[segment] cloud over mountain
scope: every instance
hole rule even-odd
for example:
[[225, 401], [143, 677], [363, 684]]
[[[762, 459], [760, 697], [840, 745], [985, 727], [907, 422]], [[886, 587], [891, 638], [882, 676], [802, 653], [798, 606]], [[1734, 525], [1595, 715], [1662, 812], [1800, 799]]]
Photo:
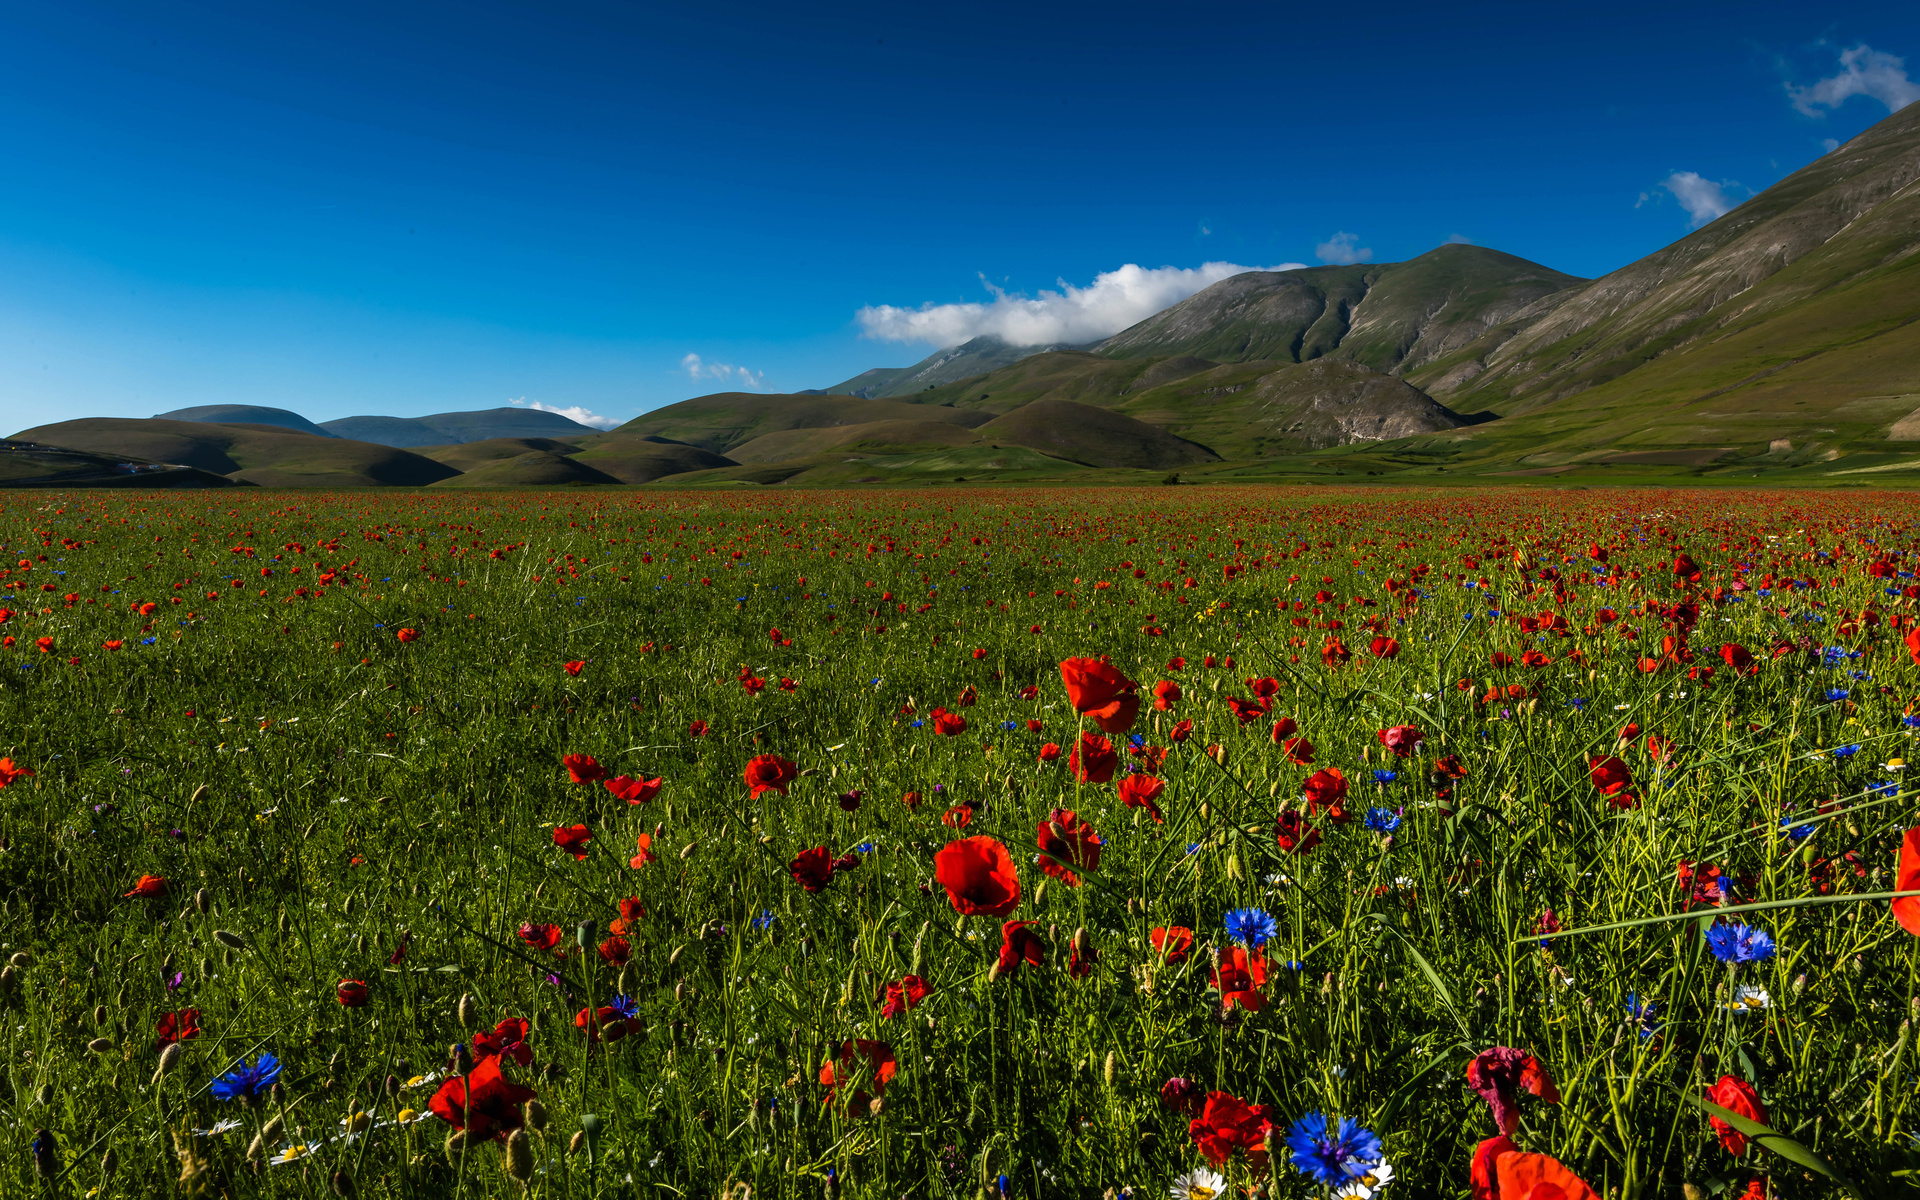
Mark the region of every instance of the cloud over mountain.
[[581, 406], [557, 406], [538, 401], [529, 401], [522, 398], [508, 401], [511, 405], [537, 411], [555, 414], [589, 427], [606, 430], [614, 428], [623, 423], [621, 418], [598, 415]]
[[1854, 95], [1866, 96], [1885, 105], [1890, 112], [1895, 112], [1920, 99], [1920, 83], [1910, 80], [1901, 57], [1875, 50], [1863, 43], [1841, 52], [1839, 73], [1804, 87], [1788, 84], [1787, 90], [1794, 107], [1807, 116], [1825, 115], [1819, 110], [1837, 108]]
[[887, 341], [927, 343], [938, 346], [958, 345], [977, 337], [992, 336], [1014, 346], [1085, 343], [1113, 335], [1222, 280], [1252, 271], [1294, 270], [1305, 264], [1287, 263], [1267, 268], [1223, 262], [1207, 262], [1196, 268], [1164, 267], [1149, 269], [1131, 263], [1099, 275], [1085, 288], [1058, 279], [1058, 290], [1043, 290], [1033, 296], [1005, 292], [981, 278], [994, 298], [989, 302], [933, 304], [912, 308], [883, 305], [864, 307], [855, 315], [866, 337]]

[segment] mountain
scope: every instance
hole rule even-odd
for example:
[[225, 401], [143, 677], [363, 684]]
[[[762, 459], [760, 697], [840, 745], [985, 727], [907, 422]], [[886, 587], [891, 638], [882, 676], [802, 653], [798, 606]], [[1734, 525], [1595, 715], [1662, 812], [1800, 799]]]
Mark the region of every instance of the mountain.
[[1057, 350], [1085, 348], [1063, 344], [1014, 346], [996, 337], [983, 335], [962, 344], [944, 349], [909, 367], [871, 369], [851, 379], [815, 394], [837, 394], [873, 398], [910, 395], [934, 387], [985, 373], [1038, 353]]
[[1221, 281], [1096, 345], [1095, 352], [1114, 357], [1191, 355], [1221, 362], [1260, 360], [1300, 362], [1326, 357], [1350, 360], [1383, 372], [1404, 373], [1452, 352], [1543, 299], [1586, 281], [1502, 252], [1472, 245], [1449, 244], [1402, 263], [1306, 268], [1280, 272], [1250, 272]]
[[335, 437], [317, 436], [271, 425], [209, 423], [152, 419], [90, 418], [37, 427], [14, 435], [16, 439], [95, 455], [194, 468], [235, 482], [267, 486], [304, 487], [423, 486], [457, 474], [454, 468], [399, 449]]
[[132, 460], [123, 456], [99, 454], [0, 438], [0, 488], [83, 487], [126, 487], [144, 489], [184, 487], [217, 487], [238, 486], [233, 480], [191, 467]]
[[289, 410], [279, 408], [247, 405], [208, 405], [182, 409], [156, 415], [155, 419], [210, 423], [238, 423], [277, 426], [319, 436], [335, 436], [306, 418]]
[[733, 392], [697, 397], [649, 412], [620, 427], [616, 433], [660, 436], [722, 454], [763, 434], [801, 428], [814, 429], [887, 420], [939, 420], [970, 426], [986, 423], [991, 414], [957, 410], [942, 410], [939, 406], [838, 395], [800, 394], [790, 395]]
[[525, 408], [505, 407], [477, 411], [444, 413], [415, 418], [401, 418], [385, 416], [353, 416], [320, 423], [320, 430], [335, 436], [395, 447], [411, 448], [457, 444], [500, 438], [560, 438], [592, 434], [600, 431], [555, 413]]

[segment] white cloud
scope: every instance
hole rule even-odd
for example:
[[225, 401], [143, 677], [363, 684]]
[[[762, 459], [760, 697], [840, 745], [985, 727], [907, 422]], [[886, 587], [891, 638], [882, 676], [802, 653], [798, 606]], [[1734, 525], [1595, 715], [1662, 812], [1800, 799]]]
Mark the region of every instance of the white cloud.
[[1841, 144], [1839, 140], [1835, 138], [1830, 137], [1822, 139], [1821, 143], [1825, 152], [1830, 153], [1837, 149]]
[[734, 382], [746, 390], [758, 391], [765, 390], [764, 372], [756, 372], [744, 367], [719, 363], [706, 363], [697, 353], [687, 353], [679, 364], [693, 380], [709, 379], [725, 382]]
[[[1691, 217], [1691, 227], [1698, 228], [1732, 210], [1739, 202], [1729, 197], [1724, 189], [1729, 186], [1740, 186], [1731, 181], [1714, 182], [1690, 171], [1674, 172], [1659, 185], [1674, 196]], [[1651, 197], [1646, 193], [1642, 193], [1640, 203], [1646, 203]]]
[[1473, 245], [1475, 244], [1471, 238], [1461, 234], [1456, 233], [1447, 238], [1445, 244], [1454, 245]]
[[1821, 116], [1820, 109], [1836, 109], [1854, 95], [1866, 96], [1883, 104], [1893, 113], [1920, 99], [1920, 84], [1908, 79], [1903, 58], [1875, 50], [1864, 43], [1840, 52], [1840, 73], [1807, 86], [1786, 85], [1793, 107], [1807, 116]]
[[1371, 261], [1373, 252], [1370, 248], [1356, 247], [1357, 235], [1342, 231], [1336, 233], [1327, 241], [1316, 246], [1315, 255], [1321, 262], [1333, 265], [1348, 265]]
[[510, 405], [562, 416], [579, 424], [607, 431], [624, 423], [621, 418], [598, 415], [582, 406], [556, 406], [537, 401], [528, 401], [524, 398], [508, 400]]
[[982, 277], [982, 283], [993, 296], [991, 302], [925, 304], [916, 309], [884, 305], [862, 307], [856, 315], [864, 336], [885, 341], [928, 343], [945, 348], [982, 336], [994, 336], [1014, 346], [1088, 342], [1111, 336], [1222, 280], [1247, 272], [1293, 270], [1305, 264], [1285, 263], [1270, 267], [1253, 267], [1224, 262], [1207, 262], [1196, 268], [1163, 267], [1150, 270], [1131, 263], [1099, 275], [1085, 288], [1058, 280], [1059, 291], [1043, 290], [1033, 297], [1007, 293]]

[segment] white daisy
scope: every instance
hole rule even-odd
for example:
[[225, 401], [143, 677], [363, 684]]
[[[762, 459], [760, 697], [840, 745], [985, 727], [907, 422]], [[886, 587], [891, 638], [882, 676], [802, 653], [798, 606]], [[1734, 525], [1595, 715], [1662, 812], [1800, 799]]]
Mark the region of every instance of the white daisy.
[[272, 1160], [272, 1165], [287, 1165], [295, 1163], [319, 1150], [321, 1146], [320, 1142], [302, 1143], [296, 1142], [277, 1153]]
[[1752, 985], [1740, 985], [1737, 989], [1734, 998], [1725, 1006], [1728, 1010], [1736, 1012], [1763, 1011], [1770, 1007], [1770, 996], [1766, 990]]
[[[1335, 1192], [1334, 1196], [1343, 1200], [1372, 1200], [1394, 1179], [1394, 1171], [1388, 1162], [1382, 1160], [1376, 1163], [1364, 1165], [1364, 1173], [1356, 1177]], [[1359, 1168], [1363, 1164], [1354, 1164], [1347, 1169]]]
[[1212, 1200], [1224, 1194], [1226, 1187], [1225, 1177], [1205, 1168], [1197, 1168], [1175, 1179], [1169, 1190], [1171, 1200]]

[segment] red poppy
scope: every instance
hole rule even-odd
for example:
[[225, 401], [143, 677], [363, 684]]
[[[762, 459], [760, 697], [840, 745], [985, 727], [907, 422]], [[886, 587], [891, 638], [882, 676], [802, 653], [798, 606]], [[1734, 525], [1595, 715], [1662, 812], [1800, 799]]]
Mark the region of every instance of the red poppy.
[[638, 897], [622, 898], [618, 903], [620, 915], [609, 923], [609, 931], [614, 934], [628, 934], [636, 929], [639, 922], [647, 916], [648, 911]]
[[966, 730], [968, 723], [963, 716], [937, 707], [930, 714], [935, 733], [944, 736], [956, 736]]
[[1102, 845], [1101, 840], [1091, 826], [1080, 820], [1073, 810], [1053, 809], [1037, 827], [1036, 838], [1041, 854], [1039, 866], [1044, 873], [1060, 879], [1070, 887], [1078, 887], [1080, 883], [1078, 872], [1097, 872]]
[[1251, 1105], [1225, 1092], [1215, 1091], [1208, 1094], [1201, 1115], [1190, 1122], [1190, 1135], [1195, 1144], [1216, 1168], [1225, 1165], [1235, 1149], [1241, 1150], [1256, 1173], [1264, 1168], [1267, 1156], [1265, 1143], [1273, 1127], [1270, 1108], [1263, 1105]]
[[1398, 757], [1407, 757], [1413, 754], [1425, 739], [1427, 735], [1416, 727], [1408, 725], [1397, 725], [1377, 732], [1377, 737], [1381, 743]]
[[[1920, 828], [1905, 830], [1897, 863], [1894, 891], [1920, 891]], [[1911, 934], [1920, 936], [1920, 895], [1897, 897], [1891, 902], [1892, 911], [1901, 927]]]
[[1324, 665], [1329, 668], [1334, 668], [1345, 664], [1351, 657], [1351, 651], [1337, 638], [1330, 637], [1322, 648], [1321, 655]]
[[620, 775], [604, 782], [603, 786], [616, 797], [624, 800], [631, 805], [645, 804], [658, 795], [663, 785], [663, 777], [658, 777], [648, 780], [643, 778], [637, 780], [625, 775]]
[[1121, 733], [1132, 729], [1141, 703], [1135, 692], [1138, 685], [1109, 664], [1093, 658], [1070, 658], [1060, 663], [1060, 672], [1068, 693], [1069, 700], [1076, 712], [1091, 717], [1105, 733]]
[[658, 860], [658, 856], [650, 849], [652, 839], [651, 834], [643, 832], [637, 835], [637, 852], [630, 860], [630, 868], [639, 869]]
[[168, 890], [167, 880], [162, 876], [144, 874], [139, 877], [132, 890], [124, 894], [126, 897], [141, 898], [157, 898], [165, 896]]
[[1553, 662], [1552, 657], [1538, 650], [1527, 650], [1521, 657], [1520, 661], [1523, 666], [1536, 669], [1549, 665]]
[[1497, 1200], [1498, 1181], [1494, 1165], [1499, 1155], [1519, 1153], [1517, 1146], [1503, 1134], [1480, 1141], [1476, 1147], [1470, 1170], [1470, 1181], [1474, 1200]]
[[19, 779], [34, 776], [35, 772], [29, 769], [17, 766], [10, 757], [0, 758], [0, 788], [4, 788]]
[[632, 950], [631, 943], [626, 937], [616, 934], [597, 945], [597, 952], [603, 960], [616, 967], [623, 967], [631, 960]]
[[956, 697], [956, 703], [962, 707], [970, 707], [976, 705], [978, 698], [977, 690], [973, 685], [969, 684], [963, 687]]
[[1448, 779], [1457, 780], [1465, 778], [1466, 772], [1463, 765], [1456, 755], [1445, 755], [1433, 760], [1433, 772], [1436, 779]]
[[1720, 646], [1719, 655], [1728, 668], [1737, 674], [1748, 675], [1756, 675], [1759, 669], [1758, 660], [1743, 646], [1736, 643], [1727, 643]]
[[1519, 1088], [1523, 1088], [1550, 1103], [1559, 1103], [1560, 1095], [1549, 1071], [1531, 1053], [1503, 1046], [1496, 1046], [1480, 1052], [1470, 1063], [1467, 1070], [1467, 1081], [1470, 1088], [1489, 1104], [1496, 1123], [1502, 1133], [1511, 1136], [1517, 1126], [1518, 1108], [1516, 1101]]
[[532, 1058], [531, 1048], [525, 1043], [532, 1027], [526, 1018], [508, 1017], [499, 1022], [492, 1034], [482, 1033], [473, 1038], [473, 1058], [480, 1060], [495, 1056], [505, 1056], [521, 1066], [530, 1065]]
[[199, 1025], [200, 1009], [188, 1008], [179, 1011], [162, 1013], [156, 1022], [155, 1047], [163, 1047], [174, 1042], [190, 1040], [197, 1037], [201, 1031]]
[[697, 719], [689, 725], [689, 735], [695, 737], [706, 737], [711, 729], [707, 721]]
[[909, 974], [896, 981], [888, 981], [880, 998], [882, 1002], [881, 1016], [885, 1019], [892, 1019], [918, 1006], [930, 992], [927, 984], [920, 976]]
[[768, 754], [757, 756], [749, 761], [742, 775], [750, 790], [750, 798], [758, 798], [764, 791], [775, 790], [783, 796], [788, 795], [788, 787], [799, 778], [796, 765], [778, 755]]
[[997, 962], [998, 973], [1003, 976], [1017, 974], [1023, 963], [1038, 967], [1044, 966], [1046, 945], [1042, 939], [1030, 931], [1035, 921], [1008, 921], [1003, 923], [1003, 942]]
[[1627, 764], [1615, 756], [1590, 758], [1590, 779], [1613, 807], [1630, 808], [1637, 806], [1638, 799], [1632, 792], [1633, 781], [1631, 771]]
[[[1722, 1108], [1763, 1125], [1768, 1122], [1767, 1112], [1754, 1087], [1747, 1080], [1731, 1075], [1722, 1075], [1718, 1081], [1707, 1090], [1706, 1099]], [[1743, 1154], [1748, 1137], [1718, 1117], [1709, 1117], [1712, 1127], [1726, 1151], [1736, 1156]]]
[[552, 836], [554, 844], [573, 856], [577, 861], [584, 860], [587, 856], [586, 846], [593, 838], [593, 832], [585, 825], [555, 826]]
[[1384, 659], [1396, 658], [1401, 648], [1397, 640], [1391, 637], [1383, 636], [1375, 636], [1369, 643], [1369, 652], [1376, 657]]
[[1152, 816], [1155, 823], [1164, 823], [1164, 818], [1156, 802], [1165, 790], [1165, 783], [1160, 779], [1144, 773], [1132, 773], [1123, 778], [1117, 789], [1119, 798], [1124, 805], [1131, 807], [1145, 808]]
[[816, 894], [829, 885], [833, 871], [832, 855], [823, 845], [800, 852], [789, 865], [789, 874], [810, 894]]
[[1599, 1195], [1567, 1167], [1547, 1155], [1512, 1151], [1493, 1155], [1494, 1174], [1493, 1194], [1503, 1200], [1600, 1200]]
[[640, 1023], [625, 1016], [620, 1009], [611, 1006], [585, 1007], [575, 1016], [575, 1027], [586, 1033], [590, 1045], [603, 1039], [609, 1043], [616, 1042], [641, 1028]]
[[1170, 730], [1168, 736], [1170, 741], [1177, 744], [1185, 742], [1190, 736], [1194, 728], [1193, 720], [1187, 719], [1179, 722]]
[[1011, 856], [1005, 846], [994, 838], [982, 835], [950, 842], [935, 854], [935, 877], [946, 890], [953, 908], [962, 915], [988, 915], [1001, 918], [1008, 916], [1020, 903], [1020, 886]]
[[562, 930], [558, 925], [542, 923], [524, 922], [517, 931], [517, 935], [524, 943], [536, 949], [552, 951], [558, 956], [564, 954], [564, 950], [560, 949]]
[[592, 756], [584, 754], [564, 756], [562, 761], [569, 773], [571, 782], [575, 784], [587, 784], [607, 778], [609, 773]]
[[353, 1008], [364, 1007], [370, 999], [370, 993], [366, 984], [361, 980], [343, 979], [337, 985], [336, 993], [339, 1004], [345, 1007]]
[[1275, 744], [1281, 744], [1297, 733], [1299, 727], [1297, 721], [1291, 717], [1282, 717], [1273, 724], [1270, 733], [1270, 740]]
[[1251, 701], [1229, 695], [1224, 699], [1239, 723], [1245, 725], [1260, 721], [1269, 709], [1256, 701]]
[[43, 653], [51, 653], [55, 643], [53, 638], [49, 636], [43, 636], [36, 639], [36, 647]]
[[964, 829], [971, 821], [975, 809], [971, 802], [947, 808], [942, 814], [941, 822], [950, 828]]
[[1259, 1011], [1265, 1004], [1264, 994], [1258, 990], [1267, 982], [1266, 962], [1262, 953], [1239, 946], [1226, 946], [1218, 949], [1215, 968], [1210, 979], [1210, 985], [1219, 993], [1223, 1009], [1240, 1007], [1249, 1011]]
[[1069, 941], [1069, 954], [1068, 973], [1070, 978], [1081, 979], [1090, 974], [1099, 957], [1098, 949], [1092, 944], [1090, 935], [1085, 928], [1080, 927]]
[[1069, 766], [1082, 783], [1106, 783], [1112, 780], [1120, 761], [1108, 739], [1090, 732], [1082, 732], [1069, 756]]
[[1167, 964], [1176, 964], [1187, 961], [1194, 941], [1193, 931], [1184, 927], [1154, 928], [1150, 933], [1150, 941], [1156, 952]]
[[577, 660], [567, 662], [563, 665], [563, 669], [567, 675], [577, 677], [584, 668], [586, 664], [584, 660]]
[[1054, 762], [1059, 759], [1061, 752], [1060, 748], [1057, 744], [1049, 742], [1042, 745], [1037, 757], [1038, 762], [1045, 764]]
[[1276, 824], [1276, 843], [1283, 852], [1302, 854], [1314, 849], [1322, 840], [1318, 830], [1306, 825], [1299, 811], [1290, 809], [1280, 814]]
[[1329, 817], [1336, 822], [1343, 822], [1351, 818], [1343, 806], [1350, 792], [1348, 783], [1339, 768], [1323, 768], [1309, 776], [1303, 785], [1303, 793], [1308, 802], [1313, 815], [1318, 815], [1324, 810]]
[[1298, 765], [1312, 765], [1317, 751], [1315, 745], [1303, 737], [1286, 738], [1282, 744], [1282, 748], [1289, 762]]
[[1199, 1115], [1206, 1096], [1205, 1089], [1188, 1078], [1176, 1076], [1168, 1079], [1162, 1086], [1159, 1094], [1165, 1108], [1193, 1117]]
[[1183, 691], [1175, 681], [1163, 680], [1154, 685], [1154, 709], [1161, 711], [1168, 711], [1183, 698]]
[[420, 635], [417, 630], [410, 628], [402, 628], [396, 631], [396, 636], [397, 640], [403, 643], [409, 643], [417, 640]]
[[[891, 1046], [885, 1042], [857, 1039], [844, 1042], [833, 1059], [822, 1065], [817, 1077], [820, 1085], [829, 1089], [824, 1102], [830, 1105], [841, 1086], [869, 1070], [874, 1094], [882, 1094], [897, 1072], [897, 1063]], [[849, 1099], [849, 1111], [856, 1111], [865, 1107], [866, 1091], [858, 1090]]]
[[537, 1095], [534, 1089], [510, 1083], [503, 1077], [501, 1066], [504, 1055], [497, 1054], [484, 1059], [467, 1076], [451, 1075], [445, 1080], [429, 1102], [430, 1111], [457, 1129], [467, 1131], [470, 1140], [489, 1137], [502, 1141], [512, 1130], [522, 1127], [523, 1105]]
[[1665, 762], [1672, 753], [1674, 748], [1674, 743], [1672, 739], [1664, 737], [1656, 733], [1648, 733], [1645, 743], [1648, 754], [1656, 763]]

